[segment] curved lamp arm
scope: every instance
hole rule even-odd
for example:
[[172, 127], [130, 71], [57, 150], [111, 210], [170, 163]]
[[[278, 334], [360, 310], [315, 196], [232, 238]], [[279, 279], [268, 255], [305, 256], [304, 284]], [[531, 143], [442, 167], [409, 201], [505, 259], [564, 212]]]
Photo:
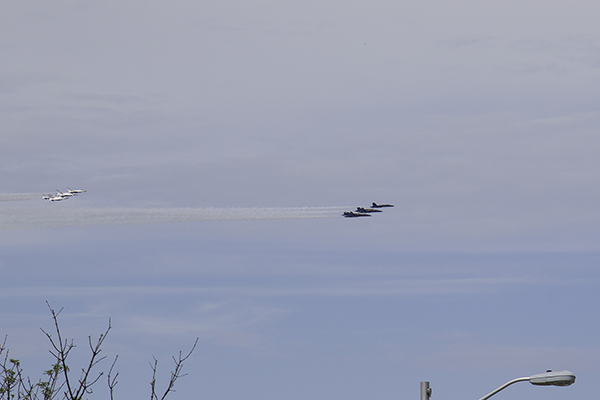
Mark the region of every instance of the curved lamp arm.
[[495, 390], [479, 399], [480, 400], [485, 400], [489, 398], [500, 391], [513, 384], [519, 382], [524, 381], [528, 381], [531, 379], [528, 377], [524, 377], [520, 378], [517, 378], [510, 381], [501, 386]]

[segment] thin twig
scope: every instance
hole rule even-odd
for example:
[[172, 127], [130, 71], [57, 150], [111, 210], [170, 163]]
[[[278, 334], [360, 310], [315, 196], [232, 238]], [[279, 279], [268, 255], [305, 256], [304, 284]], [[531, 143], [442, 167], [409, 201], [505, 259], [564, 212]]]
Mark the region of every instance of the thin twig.
[[108, 386], [110, 391], [110, 400], [114, 400], [113, 393], [114, 395], [114, 389], [118, 382], [117, 378], [119, 374], [118, 370], [114, 376], [115, 377], [111, 377], [112, 372], [118, 358], [118, 354], [114, 360], [111, 366], [107, 375]]

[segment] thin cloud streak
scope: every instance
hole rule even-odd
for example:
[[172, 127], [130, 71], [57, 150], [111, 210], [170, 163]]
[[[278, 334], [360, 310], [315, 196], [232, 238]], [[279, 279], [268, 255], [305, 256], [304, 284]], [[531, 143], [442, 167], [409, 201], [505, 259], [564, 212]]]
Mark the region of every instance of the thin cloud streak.
[[171, 223], [201, 221], [255, 220], [324, 218], [341, 217], [341, 213], [349, 207], [337, 206], [335, 207], [289, 207], [267, 208], [86, 208], [51, 210], [25, 210], [15, 213], [0, 215], [0, 229], [6, 230], [29, 229], [52, 227], [70, 227], [77, 226], [82, 227], [96, 225], [121, 225]]
[[51, 296], [63, 296], [67, 297], [92, 296], [146, 295], [150, 296], [163, 295], [195, 295], [200, 294], [229, 295], [257, 297], [304, 296], [394, 296], [444, 294], [471, 294], [491, 291], [503, 286], [528, 284], [527, 281], [511, 278], [464, 278], [462, 279], [433, 279], [429, 280], [419, 279], [408, 280], [404, 279], [365, 282], [360, 284], [355, 284], [343, 282], [335, 282], [328, 285], [295, 287], [235, 286], [201, 287], [159, 286], [110, 286], [88, 287], [23, 287], [5, 288], [0, 293], [0, 298], [5, 298]]

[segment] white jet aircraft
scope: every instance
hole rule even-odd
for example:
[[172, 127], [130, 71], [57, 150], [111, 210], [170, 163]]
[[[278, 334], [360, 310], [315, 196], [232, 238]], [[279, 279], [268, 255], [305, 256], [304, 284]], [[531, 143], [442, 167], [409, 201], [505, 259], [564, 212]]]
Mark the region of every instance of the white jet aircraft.
[[69, 196], [67, 196], [65, 197], [57, 194], [52, 196], [47, 200], [53, 201], [60, 201], [65, 200], [69, 198]]
[[76, 189], [74, 189], [74, 190], [67, 187], [68, 191], [67, 193], [73, 194], [76, 195], [80, 193], [86, 192], [86, 190]]
[[57, 193], [56, 196], [63, 197], [63, 198], [67, 198], [73, 196], [74, 196], [74, 194], [69, 192], [65, 193], [62, 192], [57, 189], [56, 188]]

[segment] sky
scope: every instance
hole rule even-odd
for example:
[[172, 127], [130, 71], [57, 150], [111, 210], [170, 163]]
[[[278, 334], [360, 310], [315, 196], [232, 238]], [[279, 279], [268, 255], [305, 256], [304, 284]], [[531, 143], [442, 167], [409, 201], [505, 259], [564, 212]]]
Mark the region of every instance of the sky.
[[[573, 386], [562, 388], [516, 384], [494, 398], [562, 399], [594, 396], [600, 370], [600, 300], [599, 133], [600, 34], [597, 27], [600, 4], [592, 1], [384, 1], [154, 1], [32, 1], [4, 2], [0, 20], [0, 328], [13, 357], [21, 359], [26, 372], [35, 379], [51, 364], [47, 340], [39, 328], [53, 328], [46, 301], [58, 311], [63, 334], [76, 340], [73, 366], [85, 361], [88, 336], [96, 337], [112, 324], [103, 352], [109, 359], [119, 354], [117, 398], [149, 397], [152, 356], [158, 359], [159, 388], [166, 385], [174, 356], [199, 340], [170, 399], [418, 399], [420, 381], [430, 381], [433, 399], [478, 399], [511, 379], [551, 370], [571, 370], [578, 378]], [[376, 202], [396, 205], [370, 218], [341, 218], [341, 212]], [[39, 197], [69, 187], [88, 191], [65, 202], [47, 202]], [[90, 398], [106, 396], [103, 380]]]

